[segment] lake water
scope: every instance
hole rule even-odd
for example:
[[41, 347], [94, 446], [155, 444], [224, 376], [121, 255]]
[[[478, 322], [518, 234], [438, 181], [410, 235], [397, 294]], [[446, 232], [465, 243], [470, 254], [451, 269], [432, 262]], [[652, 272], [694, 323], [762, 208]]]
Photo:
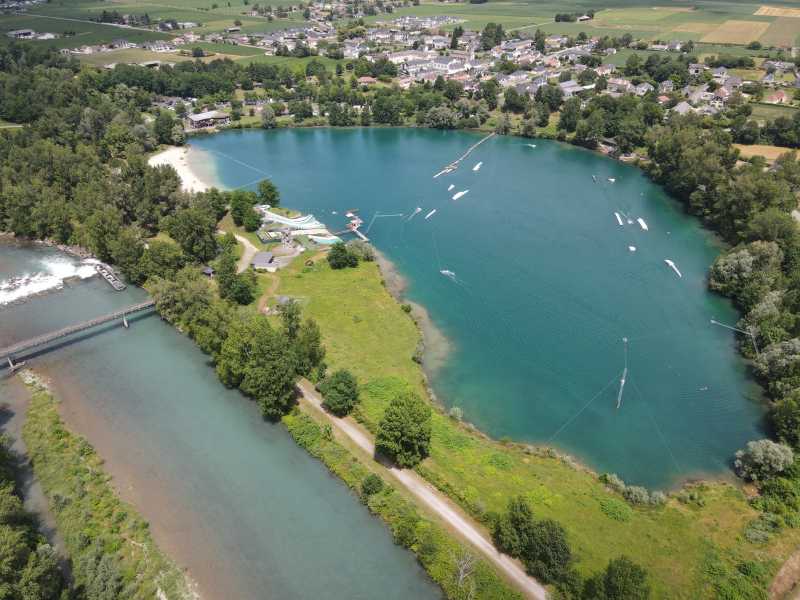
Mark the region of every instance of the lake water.
[[[710, 318], [734, 325], [738, 316], [727, 301], [706, 291], [706, 271], [719, 251], [712, 237], [636, 168], [557, 142], [498, 136], [482, 144], [454, 174], [432, 177], [480, 138], [475, 134], [419, 130], [375, 129], [235, 131], [192, 139], [189, 162], [197, 172], [227, 188], [249, 187], [266, 173], [279, 185], [284, 206], [313, 213], [333, 230], [344, 228], [346, 209], [359, 208], [371, 241], [393, 261], [409, 283], [408, 296], [426, 307], [433, 320], [451, 341], [453, 350], [445, 364], [431, 375], [433, 388], [444, 404], [461, 406], [466, 418], [493, 436], [556, 445], [576, 455], [597, 470], [616, 472], [629, 482], [664, 487], [691, 476], [728, 474], [732, 453], [749, 440], [762, 436], [760, 395], [736, 352], [732, 332], [710, 324]], [[627, 380], [617, 409], [621, 376], [626, 365], [623, 338], [628, 338]], [[682, 277], [665, 265], [665, 258], [674, 261]], [[452, 195], [470, 190], [456, 201]]]
[[[95, 330], [80, 341], [36, 356], [32, 366], [50, 377], [63, 402], [62, 411], [70, 427], [87, 436], [102, 456], [124, 498], [133, 503], [150, 523], [158, 543], [197, 581], [204, 598], [301, 599], [314, 598], [365, 599], [440, 598], [440, 593], [408, 552], [393, 544], [389, 531], [324, 466], [294, 443], [282, 426], [264, 423], [255, 404], [221, 385], [196, 345], [152, 314], [136, 318], [128, 331], [118, 325]], [[0, 245], [0, 286], [14, 279], [17, 291], [23, 274], [39, 277], [21, 282], [29, 293], [43, 279], [52, 282], [49, 294], [29, 298], [26, 303], [0, 305], [0, 347], [141, 301], [144, 291], [130, 288], [121, 294], [97, 277], [81, 279], [86, 264], [42, 247]], [[0, 400], [12, 390], [0, 372]], [[59, 283], [52, 281], [73, 274], [78, 276]]]

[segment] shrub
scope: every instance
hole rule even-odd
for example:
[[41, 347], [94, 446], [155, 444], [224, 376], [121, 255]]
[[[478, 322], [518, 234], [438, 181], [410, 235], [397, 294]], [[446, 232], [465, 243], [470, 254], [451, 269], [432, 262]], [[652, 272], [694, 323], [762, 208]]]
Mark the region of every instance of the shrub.
[[765, 439], [761, 440], [748, 442], [746, 449], [737, 451], [734, 464], [737, 474], [744, 479], [755, 481], [764, 481], [783, 471], [793, 463], [793, 452], [788, 446]]
[[371, 473], [362, 479], [361, 488], [362, 497], [367, 498], [382, 491], [384, 484], [383, 480], [378, 474]]
[[337, 416], [342, 417], [348, 415], [359, 401], [358, 388], [355, 377], [348, 370], [338, 370], [329, 377], [325, 379], [319, 387], [324, 397], [323, 406], [332, 413]]
[[347, 249], [344, 243], [338, 242], [332, 246], [330, 251], [327, 256], [328, 263], [332, 269], [340, 269], [350, 267], [356, 267], [358, 264], [358, 257]]
[[352, 240], [346, 244], [347, 251], [355, 255], [360, 260], [366, 262], [371, 262], [375, 260], [375, 252], [372, 246], [368, 243], [361, 240]]

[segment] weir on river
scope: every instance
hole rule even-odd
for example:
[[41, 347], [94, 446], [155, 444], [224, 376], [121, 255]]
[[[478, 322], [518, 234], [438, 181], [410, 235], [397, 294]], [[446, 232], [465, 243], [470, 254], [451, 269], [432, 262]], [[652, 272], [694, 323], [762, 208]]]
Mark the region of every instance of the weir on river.
[[115, 320], [122, 319], [124, 326], [128, 327], [127, 316], [136, 313], [143, 311], [154, 306], [154, 300], [150, 300], [89, 320], [80, 322], [45, 334], [24, 340], [6, 348], [0, 350], [0, 361], [7, 364], [12, 370], [22, 365], [14, 365], [13, 358], [18, 354], [79, 332], [84, 331]]

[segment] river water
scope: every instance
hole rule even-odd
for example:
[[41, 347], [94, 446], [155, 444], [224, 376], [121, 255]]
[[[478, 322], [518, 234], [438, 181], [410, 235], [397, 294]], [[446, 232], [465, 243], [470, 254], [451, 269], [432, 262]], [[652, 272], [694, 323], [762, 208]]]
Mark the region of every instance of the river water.
[[[41, 354], [33, 359], [35, 369], [47, 375], [63, 401], [62, 412], [70, 427], [88, 438], [104, 459], [123, 497], [134, 504], [149, 523], [158, 543], [195, 579], [204, 598], [306, 598], [374, 599], [439, 598], [440, 594], [410, 553], [394, 545], [387, 529], [363, 507], [343, 484], [293, 442], [283, 427], [263, 422], [255, 405], [219, 383], [204, 356], [192, 342], [153, 315], [134, 318], [128, 331], [118, 325], [92, 331], [81, 340]], [[52, 278], [48, 294], [28, 297], [27, 302], [0, 304], [0, 347], [84, 319], [97, 316], [140, 301], [146, 295], [136, 288], [117, 293], [99, 277], [86, 278], [85, 264], [48, 248], [0, 244], [0, 282], [13, 282], [18, 295], [38, 291], [33, 283]], [[10, 383], [0, 378], [0, 400], [9, 400], [13, 391]]]
[[[456, 172], [433, 179], [433, 175], [480, 138], [474, 134], [420, 130], [377, 129], [234, 131], [193, 139], [188, 161], [198, 174], [227, 188], [254, 187], [254, 181], [269, 174], [281, 189], [283, 205], [311, 213], [334, 229], [343, 229], [346, 209], [359, 208], [370, 238], [409, 281], [408, 297], [423, 304], [453, 349], [444, 365], [430, 374], [435, 392], [448, 405], [462, 406], [466, 418], [491, 435], [560, 446], [598, 470], [616, 472], [629, 482], [665, 487], [689, 477], [728, 474], [731, 455], [747, 441], [762, 436], [759, 393], [736, 352], [732, 332], [710, 324], [711, 317], [733, 325], [739, 317], [727, 301], [707, 292], [706, 273], [719, 249], [713, 238], [636, 168], [557, 142], [498, 136], [482, 144]], [[624, 337], [628, 339], [627, 380], [620, 398], [619, 381], [626, 365]], [[682, 277], [666, 265], [665, 258], [674, 261]], [[455, 201], [454, 194], [470, 190]]]

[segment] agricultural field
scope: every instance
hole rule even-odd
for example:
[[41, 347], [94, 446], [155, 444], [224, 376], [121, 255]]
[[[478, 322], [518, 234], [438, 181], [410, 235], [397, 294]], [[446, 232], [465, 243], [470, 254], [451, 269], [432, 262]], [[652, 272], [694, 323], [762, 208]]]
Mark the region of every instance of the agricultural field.
[[71, 48], [80, 46], [107, 43], [115, 39], [123, 37], [132, 43], [141, 43], [146, 41], [171, 39], [169, 35], [157, 32], [75, 20], [53, 19], [30, 14], [26, 15], [4, 15], [0, 17], [0, 37], [7, 39], [5, 33], [12, 30], [29, 28], [41, 32], [50, 32], [60, 34], [64, 36], [51, 40], [32, 42], [38, 45], [49, 46], [57, 48]]
[[[245, 15], [251, 8], [241, 0], [226, 1], [186, 0], [175, 0], [163, 3], [156, 0], [62, 0], [61, 2], [42, 5], [31, 9], [31, 13], [46, 15], [53, 17], [77, 19], [96, 19], [103, 11], [142, 15], [147, 14], [152, 20], [161, 19], [173, 19], [179, 22], [191, 22], [199, 24], [192, 30], [201, 33], [219, 32], [234, 25], [235, 20], [241, 21], [242, 32], [268, 31], [297, 25], [303, 22], [302, 17], [286, 19], [277, 19], [271, 22], [265, 17]], [[274, 6], [294, 4], [288, 0], [277, 0], [268, 4]]]

